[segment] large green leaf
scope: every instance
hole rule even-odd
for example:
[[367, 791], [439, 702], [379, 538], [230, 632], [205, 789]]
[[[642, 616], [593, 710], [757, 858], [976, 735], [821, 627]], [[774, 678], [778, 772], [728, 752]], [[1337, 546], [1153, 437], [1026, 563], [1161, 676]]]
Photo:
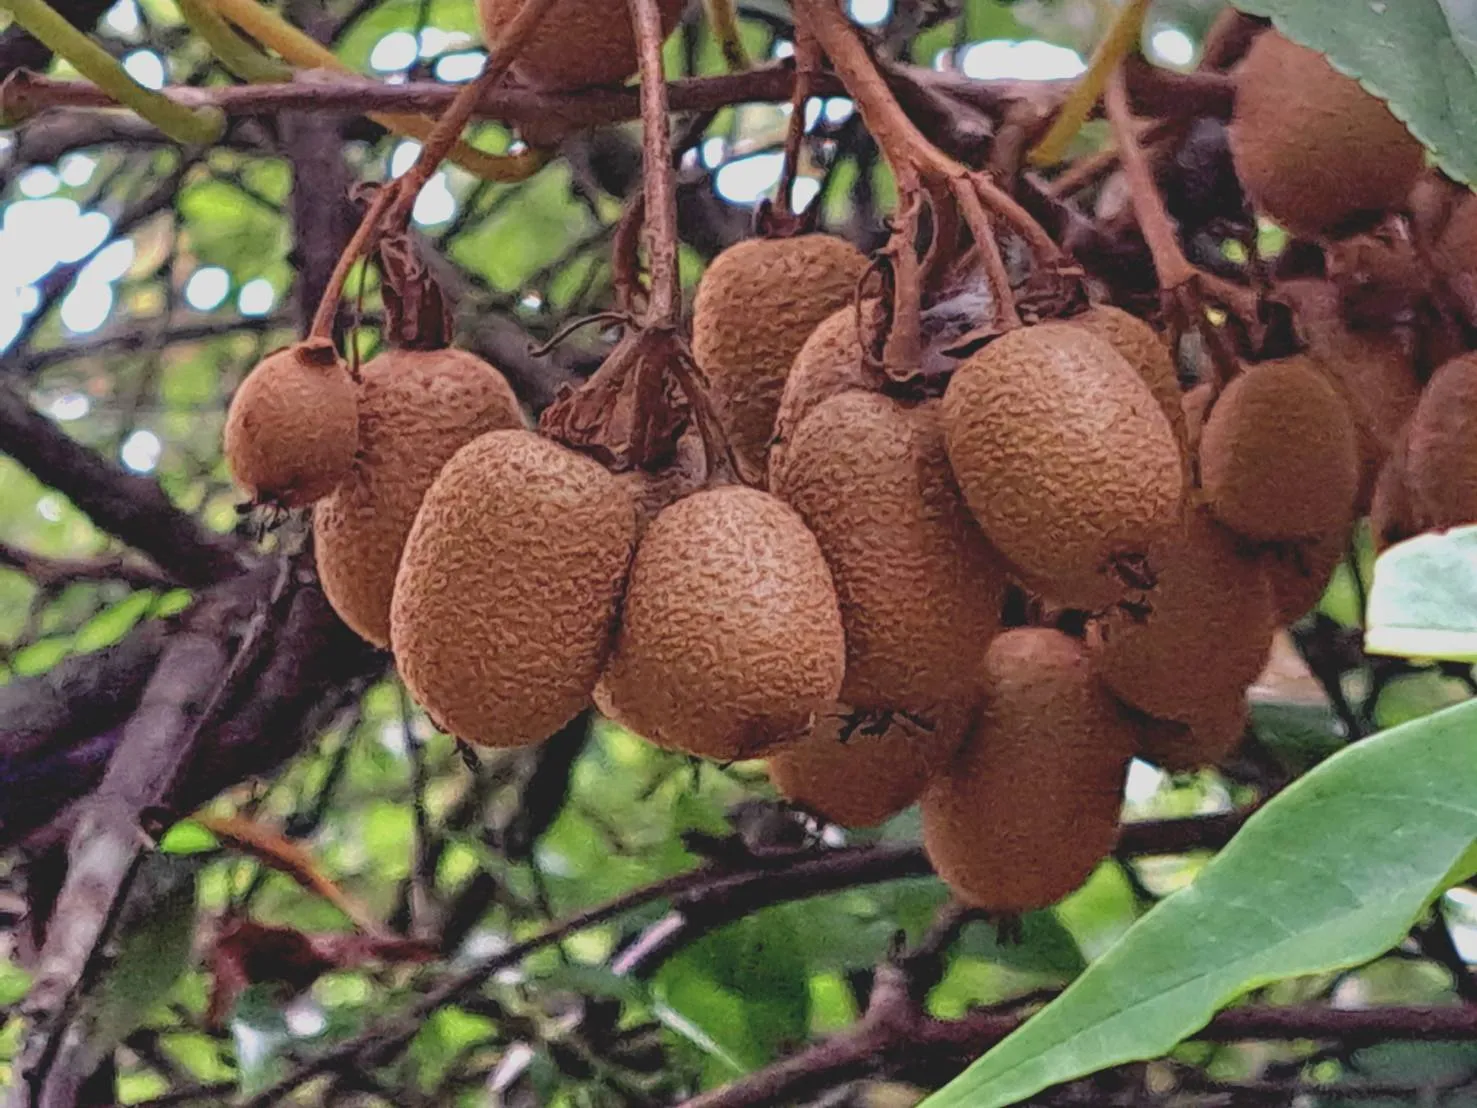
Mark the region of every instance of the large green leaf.
[[1477, 74], [1466, 50], [1477, 31], [1472, 15], [1452, 19], [1448, 13], [1470, 8], [1470, 3], [1440, 0], [1232, 0], [1237, 8], [1255, 15], [1271, 17], [1277, 27], [1293, 40], [1325, 53], [1337, 68], [1359, 79], [1371, 91], [1388, 101], [1392, 110], [1433, 153], [1447, 173], [1467, 183], [1477, 180]]
[[1477, 702], [1469, 702], [1361, 742], [1326, 760], [1263, 808], [1187, 889], [1162, 901], [1052, 1003], [927, 1103], [927, 1108], [986, 1108], [1012, 1104], [1044, 1088], [1121, 1063], [1158, 1057], [1206, 1024], [1217, 1010], [1251, 989], [1287, 977], [1327, 972], [1368, 961], [1397, 943], [1430, 900], [1473, 863], [1469, 848], [1477, 838], [1477, 777], [1470, 772], [1477, 743]]
[[1372, 653], [1470, 661], [1477, 661], [1477, 526], [1466, 526], [1445, 532], [1421, 535], [1390, 547], [1376, 562], [1367, 615], [1366, 649]]

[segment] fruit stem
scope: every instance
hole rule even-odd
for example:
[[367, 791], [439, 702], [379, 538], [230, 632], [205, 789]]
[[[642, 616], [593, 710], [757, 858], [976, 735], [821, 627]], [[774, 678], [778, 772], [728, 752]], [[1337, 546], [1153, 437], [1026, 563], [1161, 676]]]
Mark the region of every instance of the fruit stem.
[[1024, 238], [1042, 264], [1057, 266], [1064, 260], [1060, 249], [1036, 220], [985, 173], [975, 173], [934, 146], [911, 121], [891, 91], [856, 29], [833, 0], [795, 0], [793, 9], [821, 45], [861, 113], [867, 127], [893, 169], [901, 192], [907, 179], [917, 175], [946, 186], [955, 179], [968, 180], [984, 204]]
[[645, 202], [643, 193], [637, 192], [629, 200], [612, 237], [611, 255], [612, 283], [617, 310], [634, 315], [639, 312], [643, 293], [640, 280], [640, 248], [644, 222]]
[[1095, 50], [1089, 66], [1062, 105], [1047, 133], [1028, 154], [1029, 164], [1038, 167], [1051, 166], [1061, 161], [1068, 146], [1078, 133], [1098, 101], [1111, 74], [1118, 70], [1124, 60], [1135, 47], [1142, 33], [1143, 21], [1151, 0], [1128, 0], [1116, 14], [1107, 32]]
[[676, 329], [680, 323], [681, 297], [679, 272], [675, 174], [672, 163], [670, 121], [662, 53], [663, 34], [660, 15], [655, 0], [628, 0], [628, 9], [637, 41], [640, 72], [640, 100], [643, 138], [644, 224], [649, 256], [650, 290], [646, 325]]
[[996, 311], [996, 324], [1002, 333], [1020, 326], [1022, 322], [1017, 309], [1007, 270], [994, 233], [991, 218], [976, 193], [963, 182], [953, 182], [956, 199], [982, 256], [986, 277], [993, 293]]
[[793, 189], [797, 176], [800, 151], [804, 139], [806, 107], [809, 100], [814, 76], [819, 67], [819, 45], [804, 24], [795, 24], [795, 58], [796, 76], [791, 98], [791, 112], [787, 124], [781, 172], [775, 195], [774, 215], [778, 224], [789, 229], [794, 228]]
[[228, 72], [240, 79], [252, 83], [282, 82], [291, 80], [293, 71], [291, 67], [259, 51], [243, 37], [205, 0], [178, 0], [178, 6], [188, 25], [204, 41]]
[[348, 245], [340, 256], [311, 324], [310, 336], [330, 338], [345, 283], [354, 264], [371, 247], [381, 229], [392, 234], [403, 230], [408, 222], [417, 196], [455, 144], [483, 95], [502, 79], [555, 0], [525, 0], [488, 56], [478, 77], [463, 87], [433, 127], [411, 168], [398, 180], [378, 191]]
[[10, 11], [19, 25], [119, 103], [135, 112], [176, 142], [188, 145], [208, 145], [218, 140], [225, 130], [225, 115], [217, 108], [187, 108], [135, 82], [118, 62], [90, 37], [73, 26], [44, 0], [5, 0], [4, 7]]
[[[207, 0], [220, 15], [275, 51], [290, 64], [306, 69], [327, 69], [343, 73], [354, 73], [334, 53], [254, 0]], [[507, 183], [526, 180], [547, 163], [548, 153], [532, 149], [516, 155], [490, 155], [459, 141], [451, 151], [451, 160], [481, 179]], [[433, 127], [433, 121], [421, 115], [390, 113], [370, 113], [369, 118], [397, 134], [427, 141]]]
[[734, 0], [706, 0], [706, 14], [714, 35], [720, 44], [725, 61], [732, 72], [741, 72], [750, 68], [752, 63], [743, 44]]

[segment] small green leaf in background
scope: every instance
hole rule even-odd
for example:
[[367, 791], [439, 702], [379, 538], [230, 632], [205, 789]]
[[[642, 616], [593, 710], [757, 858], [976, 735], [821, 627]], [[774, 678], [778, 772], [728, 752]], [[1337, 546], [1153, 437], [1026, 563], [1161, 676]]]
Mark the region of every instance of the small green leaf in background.
[[1440, 533], [1421, 535], [1388, 548], [1377, 561], [1367, 609], [1366, 651], [1376, 654], [1477, 662], [1477, 526], [1467, 526]]
[[1429, 901], [1472, 865], [1469, 849], [1477, 838], [1477, 777], [1470, 772], [1477, 743], [1477, 702], [1469, 702], [1356, 744], [1325, 761], [1262, 808], [1188, 888], [1162, 901], [1057, 999], [926, 1103], [926, 1108], [995, 1108], [1017, 1102], [1043, 1089], [1121, 1063], [1159, 1057], [1209, 1022], [1216, 1011], [1251, 989], [1285, 978], [1333, 971], [1366, 962], [1398, 943]]
[[1327, 54], [1337, 69], [1357, 78], [1371, 91], [1389, 102], [1390, 108], [1433, 153], [1440, 164], [1450, 175], [1469, 184], [1477, 180], [1477, 72], [1467, 52], [1477, 22], [1470, 13], [1454, 21], [1448, 14], [1472, 7], [1463, 0], [1232, 0], [1236, 7], [1250, 14], [1269, 17], [1287, 37]]

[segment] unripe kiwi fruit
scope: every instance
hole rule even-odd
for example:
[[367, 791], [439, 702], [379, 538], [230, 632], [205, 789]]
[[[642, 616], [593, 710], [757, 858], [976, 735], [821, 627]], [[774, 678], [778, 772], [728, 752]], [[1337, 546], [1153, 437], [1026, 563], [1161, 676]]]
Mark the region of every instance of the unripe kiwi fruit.
[[1218, 520], [1241, 535], [1256, 542], [1299, 541], [1319, 538], [1348, 525], [1353, 517], [1359, 477], [1356, 434], [1349, 407], [1315, 362], [1305, 356], [1299, 355], [1249, 366], [1223, 390], [1203, 428], [1199, 447], [1200, 478], [1207, 503]]
[[938, 703], [967, 703], [972, 697], [979, 653], [998, 630], [1005, 587], [1005, 567], [968, 512], [950, 470], [936, 400], [911, 408], [878, 393], [848, 392], [825, 401], [805, 418], [790, 444], [781, 479], [771, 490], [795, 508], [817, 539], [835, 582], [848, 647], [842, 699], [859, 708], [927, 712]]
[[955, 372], [944, 395], [942, 413], [949, 459], [970, 509], [995, 547], [1045, 595], [1076, 607], [1094, 608], [1117, 601], [1125, 591], [1114, 562], [1142, 556], [1148, 544], [1177, 520], [1186, 480], [1173, 429], [1144, 380], [1112, 346], [1083, 328], [1062, 322], [1015, 329], [971, 356]]
[[596, 702], [608, 716], [660, 746], [723, 761], [760, 756], [805, 734], [815, 715], [838, 700], [845, 667], [845, 645], [834, 584], [816, 540], [794, 510], [766, 492], [728, 485], [695, 493], [664, 509], [644, 532], [632, 566], [616, 648], [602, 677]]
[[1406, 475], [1414, 512], [1425, 527], [1444, 529], [1477, 521], [1477, 354], [1463, 354], [1442, 364], [1429, 380], [1410, 423]]
[[363, 365], [359, 390], [359, 451], [352, 471], [330, 495], [316, 505], [313, 518], [316, 561], [325, 594], [340, 617], [359, 635], [379, 647], [389, 647], [391, 598], [400, 557], [421, 500], [443, 466], [460, 447], [488, 431], [521, 427], [524, 421], [516, 397], [502, 373], [466, 351], [390, 349]]
[[1351, 219], [1396, 208], [1404, 203], [1424, 164], [1424, 149], [1381, 100], [1332, 66], [1325, 55], [1291, 41], [1271, 29], [1258, 37], [1234, 72], [1236, 94], [1230, 141], [1237, 174], [1256, 207], [1298, 235], [1314, 237], [1334, 230]]
[[309, 340], [272, 352], [251, 371], [233, 396], [224, 431], [224, 456], [234, 479], [256, 503], [288, 508], [302, 507], [330, 493], [351, 471], [358, 446], [358, 416], [356, 390], [347, 366], [328, 340]]
[[[551, 91], [621, 83], [638, 71], [636, 39], [625, 3], [608, 0], [552, 0], [550, 8], [519, 52], [512, 69], [528, 86]], [[485, 43], [494, 47], [506, 26], [516, 15], [526, 0], [478, 0], [477, 9]], [[670, 34], [680, 20], [687, 0], [657, 0], [664, 34]]]
[[849, 705], [840, 704], [819, 716], [813, 728], [800, 740], [769, 757], [766, 770], [775, 788], [787, 800], [830, 821], [849, 828], [875, 827], [916, 802], [932, 776], [948, 764], [964, 736], [966, 717], [962, 711], [921, 723], [898, 716], [873, 722], [853, 719]]
[[438, 725], [468, 742], [507, 748], [541, 741], [585, 707], [609, 651], [620, 598], [635, 541], [636, 511], [628, 492], [600, 464], [529, 430], [490, 431], [457, 450], [425, 495], [405, 545], [391, 604], [391, 642], [402, 679]]
[[1182, 392], [1173, 358], [1164, 338], [1149, 324], [1128, 312], [1109, 304], [1098, 304], [1067, 321], [1107, 341], [1142, 377], [1174, 430], [1178, 441], [1185, 443], [1185, 415], [1182, 405]]
[[1245, 692], [1241, 691], [1216, 704], [1207, 703], [1199, 718], [1192, 724], [1142, 717], [1138, 733], [1137, 755], [1169, 773], [1181, 773], [1222, 764], [1241, 746], [1249, 720], [1249, 711]]
[[1271, 548], [1262, 556], [1262, 565], [1272, 591], [1278, 624], [1284, 625], [1294, 622], [1318, 604], [1348, 551], [1352, 533], [1352, 523], [1313, 540]]
[[1020, 627], [998, 635], [982, 661], [982, 699], [977, 721], [951, 765], [931, 782], [921, 800], [925, 849], [935, 869], [959, 900], [969, 906], [1003, 912], [1021, 912], [1050, 905], [1080, 885], [1112, 850], [1117, 834], [1123, 784], [1136, 746], [1136, 727], [1102, 686], [1085, 645], [1060, 631]]
[[1198, 510], [1187, 512], [1182, 532], [1151, 553], [1158, 580], [1147, 601], [1148, 611], [1121, 608], [1108, 614], [1098, 626], [1103, 680], [1116, 696], [1136, 710], [1158, 718], [1192, 723], [1214, 717], [1230, 698], [1240, 695], [1261, 673], [1277, 624], [1271, 590], [1261, 564], [1239, 556], [1234, 539]]
[[721, 421], [740, 460], [754, 475], [763, 475], [785, 380], [806, 339], [824, 319], [851, 302], [868, 261], [847, 241], [823, 233], [786, 238], [745, 240], [718, 254], [700, 279], [693, 308], [693, 353], [707, 380]]

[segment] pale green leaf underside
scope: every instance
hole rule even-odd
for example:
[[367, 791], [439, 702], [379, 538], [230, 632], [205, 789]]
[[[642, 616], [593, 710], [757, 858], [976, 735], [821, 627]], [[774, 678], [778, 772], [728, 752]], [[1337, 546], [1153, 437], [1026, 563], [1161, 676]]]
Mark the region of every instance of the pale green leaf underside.
[[1377, 560], [1367, 608], [1365, 648], [1371, 653], [1408, 657], [1477, 661], [1477, 526], [1468, 526], [1441, 533], [1421, 535], [1387, 549]]

